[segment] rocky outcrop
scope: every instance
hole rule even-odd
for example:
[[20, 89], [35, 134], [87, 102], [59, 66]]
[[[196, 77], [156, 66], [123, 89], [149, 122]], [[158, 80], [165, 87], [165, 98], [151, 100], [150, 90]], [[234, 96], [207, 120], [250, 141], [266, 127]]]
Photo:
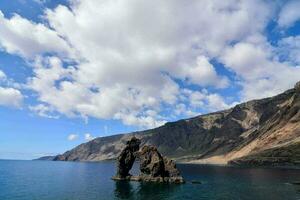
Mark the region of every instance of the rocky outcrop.
[[152, 145], [156, 147], [160, 153], [177, 161], [216, 164], [225, 164], [229, 161], [244, 157], [250, 155], [255, 155], [268, 149], [272, 150], [275, 147], [282, 147], [293, 142], [300, 137], [300, 82], [293, 88], [273, 97], [258, 100], [254, 100], [243, 103], [229, 109], [174, 122], [169, 122], [158, 128], [126, 134], [97, 138], [89, 142], [80, 145], [56, 158], [56, 160], [73, 161], [97, 161], [117, 158], [127, 141], [134, 136], [141, 140], [141, 146], [148, 145]]
[[118, 169], [116, 177], [117, 177], [120, 179], [124, 179], [129, 176], [130, 176], [129, 172], [131, 169], [133, 165], [136, 158], [136, 152], [139, 150], [140, 140], [134, 137], [130, 140], [128, 141], [125, 147], [120, 154], [117, 159], [117, 169]]
[[160, 153], [158, 151], [154, 146], [144, 146], [139, 153], [140, 163], [140, 167], [141, 175], [145, 176], [158, 177], [163, 177], [165, 172], [164, 160]]
[[139, 153], [140, 163], [140, 172], [141, 170], [140, 179], [142, 181], [164, 182], [179, 183], [184, 183], [184, 180], [180, 174], [179, 170], [176, 167], [176, 165], [174, 161], [162, 156], [158, 151], [156, 147], [152, 146], [147, 146], [147, 145], [143, 147]]
[[[159, 182], [164, 183], [162, 182], [173, 183], [184, 183], [184, 180], [176, 166], [175, 162], [167, 158], [162, 156], [158, 151], [156, 147], [146, 145], [137, 153], [139, 147], [140, 141], [134, 137], [129, 141], [128, 140], [126, 147], [122, 151], [117, 160], [117, 175], [111, 178], [114, 180], [129, 180], [133, 181], [154, 182]], [[132, 167], [135, 160], [136, 156], [138, 156], [140, 160], [140, 176], [133, 176], [128, 173]]]

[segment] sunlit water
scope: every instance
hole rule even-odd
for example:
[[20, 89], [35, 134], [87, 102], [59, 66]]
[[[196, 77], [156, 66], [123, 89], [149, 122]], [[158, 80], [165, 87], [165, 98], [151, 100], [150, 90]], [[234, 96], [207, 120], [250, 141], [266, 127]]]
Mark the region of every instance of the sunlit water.
[[[300, 199], [300, 186], [290, 184], [290, 182], [300, 181], [300, 170], [243, 168], [238, 168], [196, 165], [177, 165], [188, 183], [181, 185], [151, 184], [132, 182], [115, 182], [110, 179], [115, 173], [115, 162], [85, 163], [41, 161], [10, 161], [0, 160], [0, 200], [90, 200], [121, 199], [197, 199], [213, 200], [215, 199], [226, 200], [291, 200]], [[190, 184], [190, 180], [197, 180], [202, 182], [202, 184]], [[138, 167], [135, 166], [132, 173], [136, 175]]]

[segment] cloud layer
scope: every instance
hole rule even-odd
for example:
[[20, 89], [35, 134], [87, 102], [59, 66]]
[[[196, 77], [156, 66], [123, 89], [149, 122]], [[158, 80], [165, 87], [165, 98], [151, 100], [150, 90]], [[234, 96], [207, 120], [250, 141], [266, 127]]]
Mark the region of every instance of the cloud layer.
[[[18, 15], [7, 18], [0, 12], [0, 45], [6, 52], [19, 55], [30, 62], [34, 75], [28, 78], [27, 87], [37, 94], [39, 104], [30, 106], [31, 110], [42, 116], [53, 116], [53, 111], [72, 117], [80, 116], [86, 119], [93, 117], [103, 119], [117, 119], [128, 125], [134, 125], [142, 127], [156, 127], [179, 116], [189, 116], [205, 112], [228, 108], [236, 103], [236, 98], [240, 101], [273, 95], [293, 86], [300, 74], [299, 61], [299, 45], [295, 45], [294, 41], [299, 41], [298, 37], [283, 37], [277, 46], [271, 45], [265, 33], [268, 22], [276, 17], [275, 11], [279, 9], [278, 18], [278, 28], [283, 29], [292, 26], [300, 17], [288, 7], [300, 7], [293, 0], [280, 8], [268, 1], [245, 1], [231, 0], [222, 2], [215, 0], [194, 1], [168, 0], [164, 1], [114, 0], [92, 0], [88, 1], [72, 0], [69, 7], [61, 5], [52, 10], [46, 8], [44, 16], [45, 24], [33, 22]], [[235, 98], [223, 96], [219, 92], [233, 85], [241, 87]], [[231, 78], [217, 70], [215, 62], [223, 64], [225, 69], [235, 77]], [[284, 61], [279, 57], [285, 52]]]

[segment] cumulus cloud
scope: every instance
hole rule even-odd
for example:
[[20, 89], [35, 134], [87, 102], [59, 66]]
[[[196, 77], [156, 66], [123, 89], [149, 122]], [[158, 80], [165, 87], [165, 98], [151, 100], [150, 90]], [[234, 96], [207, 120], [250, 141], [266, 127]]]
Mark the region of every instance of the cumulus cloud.
[[0, 87], [0, 105], [5, 106], [16, 107], [20, 107], [23, 101], [23, 97], [20, 91], [16, 89], [12, 88], [8, 88]]
[[93, 137], [90, 133], [86, 133], [85, 135], [84, 133], [84, 137], [86, 141], [89, 141], [94, 139], [96, 137]]
[[[79, 63], [74, 70], [62, 67], [42, 67], [36, 71], [36, 76], [29, 82], [33, 89], [39, 93], [39, 100], [52, 105], [60, 112], [71, 116], [77, 114], [107, 119], [112, 118], [122, 120], [124, 124], [148, 127], [158, 126], [166, 122], [166, 118], [160, 115], [152, 116], [148, 114], [146, 110], [153, 110], [159, 113], [162, 105], [171, 106], [179, 104], [180, 86], [173, 79], [179, 79], [202, 87], [211, 86], [218, 88], [227, 87], [229, 82], [227, 78], [218, 74], [214, 67], [210, 62], [211, 57], [219, 55], [228, 42], [243, 38], [252, 33], [262, 29], [269, 12], [266, 4], [261, 3], [259, 9], [255, 6], [257, 2], [251, 3], [236, 1], [225, 3], [214, 1], [193, 1], [187, 4], [181, 1], [149, 2], [142, 2], [134, 0], [129, 3], [125, 1], [92, 1], [88, 3], [84, 1], [72, 1], [70, 8], [62, 5], [53, 10], [47, 10], [46, 17], [52, 29], [68, 41], [80, 56]], [[57, 76], [51, 80], [41, 75], [50, 71]], [[256, 23], [250, 23], [254, 16], [257, 20]], [[64, 80], [67, 75], [72, 81]]]
[[204, 89], [201, 91], [194, 91], [186, 89], [183, 93], [187, 99], [187, 103], [190, 107], [190, 111], [188, 112], [196, 113], [192, 110], [196, 110], [200, 108], [201, 108], [206, 112], [210, 112], [227, 109], [236, 104], [238, 102], [233, 102], [230, 104], [226, 103], [225, 99], [220, 95], [216, 93], [210, 93], [206, 90]]
[[175, 106], [174, 113], [177, 115], [179, 115], [187, 117], [192, 117], [202, 114], [199, 112], [195, 111], [197, 110], [192, 109], [196, 107], [191, 108], [193, 107], [187, 105], [183, 103], [180, 103]]
[[206, 95], [201, 92], [197, 91], [186, 90], [185, 93], [189, 95], [189, 100], [190, 104], [194, 107], [201, 107], [205, 105], [204, 102], [203, 102], [206, 97]]
[[287, 28], [291, 26], [297, 21], [300, 19], [300, 11], [299, 13], [300, 5], [300, 1], [296, 0], [290, 0], [292, 1], [288, 1], [282, 8], [279, 14], [278, 23], [280, 27], [282, 27]]
[[257, 43], [249, 41], [250, 42], [240, 42], [231, 47], [228, 47], [224, 52], [221, 59], [228, 68], [236, 73], [243, 81], [239, 83], [243, 86], [242, 93], [242, 100], [247, 100], [257, 98], [261, 98], [275, 95], [287, 89], [292, 88], [295, 83], [299, 80], [300, 68], [299, 66], [289, 65], [289, 63], [285, 63], [279, 62], [278, 57], [274, 53], [274, 49], [268, 44], [264, 42]]
[[[0, 69], [0, 106], [18, 107], [17, 108], [21, 107], [21, 106], [23, 102], [23, 98], [24, 98], [22, 94], [19, 90], [12, 87], [11, 87], [7, 84], [8, 82], [6, 74], [2, 71]], [[7, 85], [5, 86], [1, 86], [2, 85]]]
[[48, 106], [44, 104], [39, 104], [35, 106], [29, 106], [29, 109], [35, 113], [39, 116], [48, 118], [57, 119], [60, 117], [58, 115], [53, 115], [54, 109], [50, 107], [52, 106]]
[[281, 39], [279, 42], [279, 55], [283, 57], [284, 59], [296, 64], [297, 65], [299, 65], [300, 63], [300, 36], [292, 36]]
[[72, 134], [68, 135], [67, 139], [70, 141], [73, 141], [78, 139], [79, 138], [78, 134]]
[[0, 34], [0, 47], [9, 53], [18, 54], [27, 58], [31, 58], [36, 56], [37, 54], [50, 53], [55, 53], [66, 54], [71, 52], [70, 48], [66, 41], [61, 38], [58, 33], [50, 29], [43, 24], [38, 24], [28, 20], [16, 14], [9, 19], [5, 18], [4, 14], [0, 10], [0, 27], [1, 25]]
[[[238, 84], [243, 89], [239, 94], [243, 100], [272, 95], [291, 87], [298, 78], [300, 68], [294, 66], [289, 62], [281, 62], [276, 54], [277, 48], [271, 45], [263, 34], [268, 23], [273, 15], [274, 5], [269, 2], [256, 0], [250, 1], [231, 0], [222, 2], [217, 0], [190, 1], [174, 0], [159, 1], [121, 0], [86, 1], [80, 0], [71, 0], [69, 6], [58, 5], [55, 9], [46, 9], [44, 17], [45, 23], [36, 23], [16, 15], [8, 19], [0, 12], [0, 46], [9, 53], [18, 54], [31, 61], [33, 76], [28, 78], [27, 87], [36, 93], [39, 105], [29, 108], [42, 116], [47, 116], [54, 111], [72, 117], [111, 119], [121, 120], [124, 124], [150, 128], [163, 124], [174, 115], [192, 116], [199, 113], [224, 109], [234, 104], [217, 92], [234, 84]], [[235, 76], [234, 83], [226, 76], [219, 73], [213, 61], [221, 62]], [[295, 51], [289, 53], [289, 59], [296, 59], [299, 46], [295, 46]], [[288, 24], [297, 19], [285, 20], [279, 17], [278, 24]], [[286, 39], [281, 46], [293, 44]], [[281, 13], [285, 12], [283, 7]]]
[[227, 78], [218, 75], [214, 67], [209, 61], [207, 57], [203, 56], [198, 56], [195, 61], [195, 63], [190, 66], [182, 66], [175, 75], [177, 77], [181, 77], [182, 79], [186, 79], [188, 82], [199, 85], [205, 86], [209, 85], [213, 85], [217, 87], [218, 88], [224, 88], [228, 86], [229, 82]]

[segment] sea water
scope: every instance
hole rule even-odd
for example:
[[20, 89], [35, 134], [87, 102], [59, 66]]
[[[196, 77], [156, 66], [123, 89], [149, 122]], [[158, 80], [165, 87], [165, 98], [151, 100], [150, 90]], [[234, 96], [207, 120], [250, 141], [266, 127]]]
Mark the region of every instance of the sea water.
[[[290, 183], [300, 181], [300, 170], [294, 169], [241, 168], [203, 165], [177, 164], [187, 183], [182, 185], [162, 184], [131, 182], [116, 182], [110, 179], [116, 172], [114, 161], [93, 163], [72, 162], [34, 161], [16, 161], [0, 160], [0, 200], [93, 200], [126, 199], [157, 199], [161, 200], [168, 199], [177, 200], [181, 199], [220, 200], [300, 200], [300, 187]], [[138, 167], [136, 164], [132, 170], [132, 174], [138, 174]], [[192, 184], [191, 181], [200, 181], [202, 184]]]

